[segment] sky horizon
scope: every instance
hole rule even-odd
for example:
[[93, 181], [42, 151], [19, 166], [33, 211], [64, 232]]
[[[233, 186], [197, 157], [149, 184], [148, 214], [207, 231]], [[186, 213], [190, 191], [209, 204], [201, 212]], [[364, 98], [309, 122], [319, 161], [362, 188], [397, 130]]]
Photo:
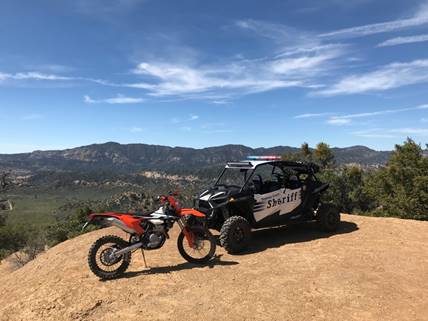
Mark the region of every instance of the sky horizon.
[[199, 148], [231, 144], [240, 144], [252, 147], [268, 147], [282, 145], [298, 147], [305, 141], [312, 147], [322, 140], [335, 148], [362, 145], [378, 150], [391, 150], [409, 136], [425, 148], [428, 138], [428, 0], [390, 1], [383, 0], [269, 1], [243, 0], [207, 2], [196, 1], [114, 0], [39, 1], [5, 0], [0, 3], [0, 112], [0, 154], [69, 148], [112, 141], [125, 144], [138, 143]]

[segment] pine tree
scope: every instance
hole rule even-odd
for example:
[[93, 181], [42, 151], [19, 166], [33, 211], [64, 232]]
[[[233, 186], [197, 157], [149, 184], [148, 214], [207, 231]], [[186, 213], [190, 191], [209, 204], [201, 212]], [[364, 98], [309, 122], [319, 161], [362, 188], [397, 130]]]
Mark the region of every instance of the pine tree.
[[368, 193], [373, 196], [382, 210], [390, 214], [404, 218], [411, 218], [415, 219], [428, 220], [428, 158], [424, 157], [421, 146], [415, 143], [412, 139], [408, 138], [403, 145], [396, 145], [395, 150], [391, 156], [385, 167], [372, 174], [367, 183], [366, 189]]
[[329, 145], [323, 142], [321, 142], [317, 144], [317, 145], [314, 152], [315, 160], [319, 162], [322, 168], [326, 168], [331, 167], [335, 164], [334, 158], [334, 154]]

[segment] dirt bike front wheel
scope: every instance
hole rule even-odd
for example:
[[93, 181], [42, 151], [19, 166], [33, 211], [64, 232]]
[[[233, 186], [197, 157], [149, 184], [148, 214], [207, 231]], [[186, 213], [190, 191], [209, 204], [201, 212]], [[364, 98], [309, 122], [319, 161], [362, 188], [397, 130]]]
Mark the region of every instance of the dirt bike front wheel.
[[95, 242], [94, 242], [89, 251], [88, 256], [88, 264], [91, 271], [100, 278], [106, 280], [113, 279], [119, 276], [125, 272], [129, 265], [131, 260], [131, 253], [129, 252], [118, 257], [113, 256], [114, 251], [122, 249], [130, 245], [128, 242], [117, 236], [112, 235], [108, 235], [102, 237]]
[[202, 264], [207, 262], [214, 256], [216, 248], [216, 242], [214, 237], [209, 230], [203, 229], [191, 231], [192, 235], [192, 246], [190, 246], [183, 232], [180, 233], [177, 240], [177, 244], [179, 252], [184, 259], [191, 263]]

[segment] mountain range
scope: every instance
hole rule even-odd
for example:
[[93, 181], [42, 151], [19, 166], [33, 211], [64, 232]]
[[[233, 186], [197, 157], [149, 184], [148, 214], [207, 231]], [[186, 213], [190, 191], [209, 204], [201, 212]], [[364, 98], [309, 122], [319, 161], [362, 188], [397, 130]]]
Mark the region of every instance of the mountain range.
[[[87, 171], [106, 170], [119, 172], [141, 170], [158, 170], [168, 172], [174, 172], [198, 170], [222, 165], [228, 161], [235, 161], [244, 159], [250, 155], [282, 155], [286, 153], [297, 153], [300, 148], [285, 146], [278, 146], [267, 148], [253, 148], [242, 145], [227, 145], [197, 149], [184, 147], [176, 147], [142, 144], [121, 144], [113, 142], [102, 143], [62, 150], [36, 151], [30, 153], [10, 154], [0, 154], [0, 169], [24, 170], [35, 171], [39, 170], [62, 171]], [[364, 166], [376, 166], [384, 164], [390, 156], [391, 151], [377, 151], [364, 146], [353, 146], [342, 148], [332, 148], [338, 165], [354, 163]]]

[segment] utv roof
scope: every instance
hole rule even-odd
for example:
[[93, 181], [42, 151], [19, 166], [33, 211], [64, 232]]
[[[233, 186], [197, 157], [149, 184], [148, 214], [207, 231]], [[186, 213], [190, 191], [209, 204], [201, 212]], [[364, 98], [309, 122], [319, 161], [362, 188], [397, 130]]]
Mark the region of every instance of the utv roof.
[[316, 164], [308, 162], [289, 161], [277, 160], [261, 160], [255, 161], [251, 160], [243, 160], [245, 161], [233, 162], [228, 162], [225, 167], [230, 168], [255, 169], [258, 166], [262, 164], [270, 164], [282, 167], [288, 167], [303, 172], [307, 171], [311, 171], [318, 172], [319, 168]]

